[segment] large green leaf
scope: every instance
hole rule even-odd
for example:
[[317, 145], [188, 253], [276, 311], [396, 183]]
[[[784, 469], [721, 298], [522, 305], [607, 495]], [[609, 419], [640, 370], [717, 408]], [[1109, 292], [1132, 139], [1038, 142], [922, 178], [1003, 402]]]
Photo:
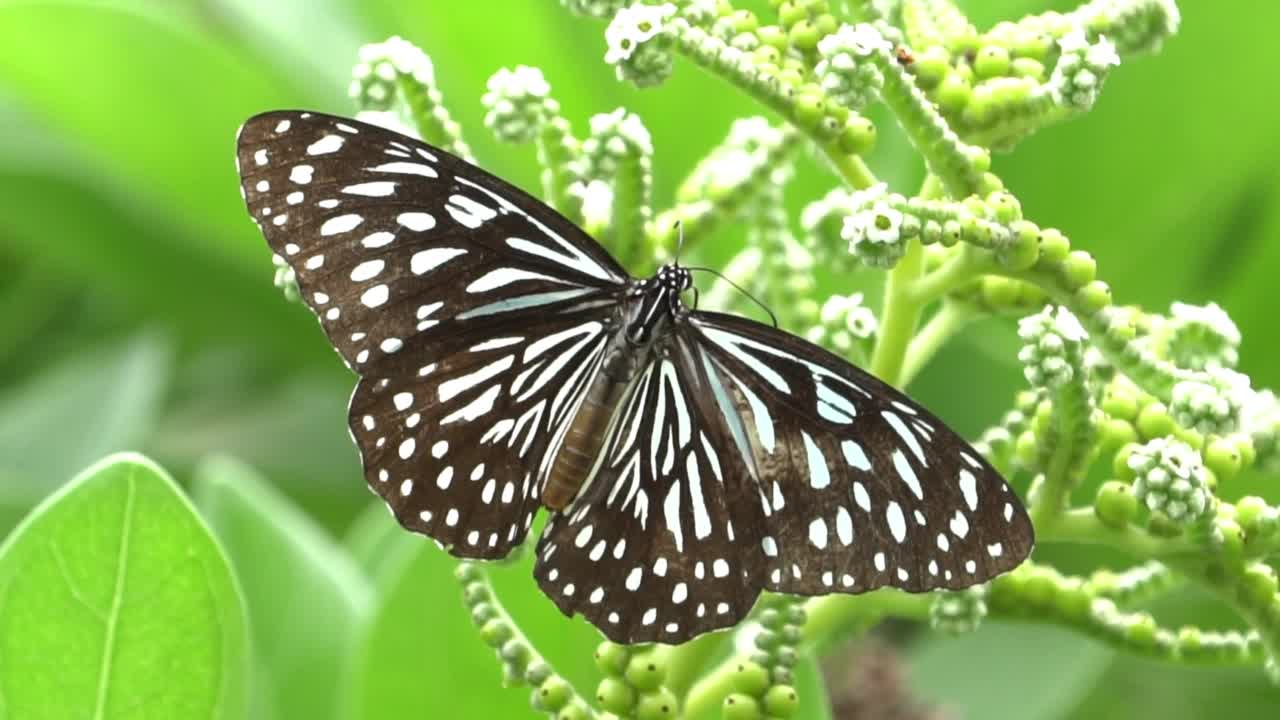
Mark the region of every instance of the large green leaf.
[[0, 547], [0, 716], [49, 720], [165, 718], [242, 720], [245, 712], [248, 647], [243, 601], [223, 552], [171, 479], [159, 468], [139, 455], [114, 455], [89, 468], [38, 507]]
[[[14, 100], [54, 131], [86, 147], [110, 165], [110, 177], [133, 187], [148, 204], [180, 222], [206, 230], [192, 239], [247, 263], [259, 263], [261, 247], [253, 241], [253, 227], [244, 221], [232, 156], [236, 130], [246, 117], [276, 103], [305, 101], [305, 96], [284, 86], [271, 72], [207, 31], [197, 16], [185, 21], [145, 11], [145, 4], [110, 6], [80, 2], [26, 2], [0, 3], [0, 84]], [[240, 242], [226, 243], [222, 238], [237, 238]]]
[[252, 622], [254, 648], [262, 674], [257, 687], [266, 694], [260, 706], [275, 708], [278, 718], [336, 719], [336, 693], [341, 669], [352, 646], [353, 636], [365, 617], [372, 599], [369, 584], [342, 548], [250, 468], [229, 458], [213, 458], [201, 463], [195, 474], [194, 498], [227, 549], [243, 585]]
[[72, 357], [0, 397], [0, 503], [30, 505], [68, 476], [109, 452], [129, 449], [143, 442], [156, 420], [159, 404], [167, 387], [170, 370], [169, 348], [161, 338], [145, 333], [117, 346], [94, 348]]
[[994, 622], [987, 622], [978, 631], [954, 638], [938, 637], [928, 640], [911, 658], [911, 679], [919, 694], [941, 705], [959, 710], [962, 717], [990, 720], [1054, 720], [1065, 717], [1099, 680], [1112, 662], [1112, 651], [1076, 633], [1052, 627]]

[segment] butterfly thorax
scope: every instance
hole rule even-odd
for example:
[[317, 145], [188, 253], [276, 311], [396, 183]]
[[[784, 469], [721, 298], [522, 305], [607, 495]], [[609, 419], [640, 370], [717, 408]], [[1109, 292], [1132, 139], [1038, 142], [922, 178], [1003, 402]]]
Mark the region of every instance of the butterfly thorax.
[[679, 295], [692, 284], [688, 270], [674, 265], [664, 265], [651, 278], [633, 284], [613, 323], [614, 331], [602, 355], [600, 372], [596, 373], [575, 413], [552, 463], [542, 495], [543, 505], [553, 510], [563, 510], [575, 497], [592, 470], [602, 448], [607, 429], [627, 389], [654, 352], [660, 352], [665, 329], [684, 309]]

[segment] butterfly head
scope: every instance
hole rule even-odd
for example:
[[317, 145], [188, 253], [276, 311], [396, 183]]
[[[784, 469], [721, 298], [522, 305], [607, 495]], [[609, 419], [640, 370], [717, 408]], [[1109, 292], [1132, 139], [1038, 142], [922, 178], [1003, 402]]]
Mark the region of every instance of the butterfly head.
[[689, 270], [676, 264], [668, 264], [663, 266], [657, 271], [656, 279], [663, 287], [677, 295], [692, 287], [692, 277]]

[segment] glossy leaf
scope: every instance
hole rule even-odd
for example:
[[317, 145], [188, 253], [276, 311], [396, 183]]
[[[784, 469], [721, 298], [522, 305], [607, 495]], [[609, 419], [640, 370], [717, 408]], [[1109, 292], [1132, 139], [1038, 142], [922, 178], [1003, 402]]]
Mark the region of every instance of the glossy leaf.
[[158, 467], [141, 456], [124, 454], [111, 456], [89, 468], [39, 506], [0, 547], [0, 707], [5, 717], [50, 720], [109, 720], [141, 717], [239, 720], [244, 717], [249, 652], [243, 601], [224, 553], [172, 480]]
[[279, 717], [336, 718], [336, 694], [341, 669], [351, 648], [352, 636], [366, 615], [371, 601], [371, 588], [350, 557], [304, 514], [248, 467], [228, 458], [214, 458], [203, 462], [196, 472], [194, 497], [223, 543], [238, 571], [252, 619], [254, 647], [261, 674], [256, 685], [268, 696], [259, 701], [265, 707], [276, 708]]

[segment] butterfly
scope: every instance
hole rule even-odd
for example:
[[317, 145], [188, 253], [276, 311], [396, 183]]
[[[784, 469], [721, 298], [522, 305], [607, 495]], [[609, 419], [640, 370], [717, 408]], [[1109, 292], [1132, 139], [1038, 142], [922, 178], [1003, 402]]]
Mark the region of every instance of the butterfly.
[[1035, 538], [1025, 508], [1004, 480], [973, 448], [918, 403], [835, 355], [781, 330], [730, 314], [691, 309], [681, 298], [692, 285], [689, 269], [670, 263], [646, 279], [633, 278], [587, 233], [527, 193], [440, 149], [377, 126], [320, 113], [281, 111], [251, 117], [238, 134], [237, 161], [246, 205], [272, 250], [295, 271], [298, 289], [342, 359], [359, 377], [349, 405], [349, 424], [368, 482], [406, 529], [425, 534], [459, 558], [498, 559], [523, 543], [540, 508], [550, 512], [537, 544], [534, 574], [541, 589], [566, 615], [581, 614], [612, 641], [677, 643], [741, 622], [762, 590], [802, 595], [863, 592], [886, 585], [912, 592], [969, 587], [1016, 567], [1030, 552]]

